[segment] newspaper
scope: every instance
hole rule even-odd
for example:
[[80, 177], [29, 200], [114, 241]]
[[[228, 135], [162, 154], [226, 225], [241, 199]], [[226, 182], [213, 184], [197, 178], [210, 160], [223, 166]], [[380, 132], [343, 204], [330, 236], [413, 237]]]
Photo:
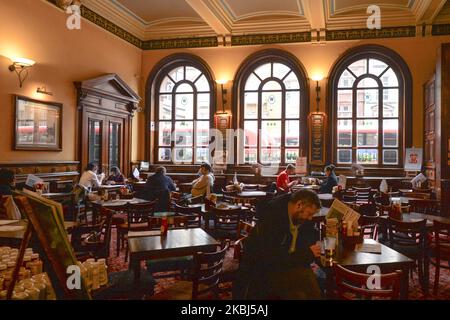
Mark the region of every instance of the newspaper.
[[360, 214], [342, 202], [337, 199], [335, 199], [332, 204], [332, 205], [329, 210], [326, 217], [328, 219], [335, 218], [339, 220], [340, 221], [347, 221], [352, 222], [352, 225], [357, 225], [357, 223], [360, 217]]
[[27, 177], [25, 184], [30, 187], [32, 188], [38, 183], [43, 183], [44, 181], [40, 178], [34, 175], [30, 174]]

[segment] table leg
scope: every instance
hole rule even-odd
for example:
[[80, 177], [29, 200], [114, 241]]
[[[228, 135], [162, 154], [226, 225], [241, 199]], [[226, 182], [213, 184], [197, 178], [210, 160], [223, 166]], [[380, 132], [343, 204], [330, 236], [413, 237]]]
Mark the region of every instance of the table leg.
[[400, 298], [402, 300], [408, 300], [409, 290], [409, 275], [410, 267], [408, 264], [407, 266], [403, 266], [402, 269], [401, 285]]
[[134, 276], [134, 280], [137, 281], [140, 279], [140, 263], [139, 259], [137, 259], [130, 254], [130, 261], [129, 268], [132, 272], [133, 271]]

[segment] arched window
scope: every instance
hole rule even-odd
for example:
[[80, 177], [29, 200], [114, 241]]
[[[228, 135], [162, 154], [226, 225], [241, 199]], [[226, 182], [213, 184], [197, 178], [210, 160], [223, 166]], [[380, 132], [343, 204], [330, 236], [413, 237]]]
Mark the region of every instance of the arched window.
[[155, 78], [154, 87], [154, 114], [155, 124], [154, 151], [155, 163], [161, 163], [191, 164], [209, 161], [210, 122], [212, 117], [214, 97], [214, 85], [210, 72], [203, 64], [190, 57], [171, 59], [162, 66], [157, 66], [159, 71]]
[[306, 118], [305, 111], [307, 95], [304, 74], [298, 62], [288, 54], [278, 50], [268, 50], [249, 57], [244, 63], [238, 75], [237, 89], [239, 90], [239, 127], [244, 130], [244, 141], [239, 145], [243, 145], [243, 155], [238, 154], [239, 158], [245, 164], [259, 163], [264, 164], [277, 163], [281, 165], [294, 162], [303, 150], [303, 154], [306, 154]]
[[355, 49], [344, 57], [335, 67], [332, 73], [331, 80], [332, 99], [331, 112], [333, 118], [332, 129], [334, 162], [339, 166], [350, 166], [354, 163], [371, 167], [402, 167], [404, 147], [410, 144], [405, 137], [409, 124], [405, 117], [410, 113], [411, 92], [410, 88], [411, 84], [409, 71], [406, 65], [399, 56], [387, 48], [376, 46], [367, 46]]

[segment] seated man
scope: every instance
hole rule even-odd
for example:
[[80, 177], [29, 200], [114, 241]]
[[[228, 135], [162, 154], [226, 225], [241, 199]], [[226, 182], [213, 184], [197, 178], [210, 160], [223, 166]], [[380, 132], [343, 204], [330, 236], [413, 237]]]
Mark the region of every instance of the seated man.
[[149, 176], [143, 189], [137, 192], [136, 197], [151, 201], [152, 200], [158, 199], [158, 203], [156, 205], [155, 211], [168, 211], [169, 208], [170, 192], [175, 191], [176, 189], [171, 178], [166, 175], [166, 168], [162, 166], [156, 168], [155, 173], [151, 176]]
[[193, 197], [209, 195], [210, 194], [213, 187], [214, 181], [214, 177], [211, 173], [212, 168], [211, 167], [208, 163], [202, 163], [200, 167], [199, 173], [201, 174], [199, 178], [195, 179], [192, 183], [192, 188], [191, 193]]
[[291, 164], [288, 164], [285, 170], [280, 173], [277, 178], [276, 184], [277, 188], [278, 191], [285, 192], [289, 192], [292, 187], [297, 184], [298, 184], [298, 180], [290, 181], [289, 175], [291, 175], [295, 174], [295, 166]]
[[315, 243], [319, 236], [311, 217], [320, 209], [320, 202], [316, 193], [308, 190], [301, 190], [294, 193], [280, 196], [269, 201], [264, 205], [257, 208], [258, 222], [250, 235], [244, 243], [244, 251], [236, 280], [233, 286], [233, 299], [321, 299], [321, 291], [316, 277], [311, 268], [314, 259], [320, 257], [320, 246]]

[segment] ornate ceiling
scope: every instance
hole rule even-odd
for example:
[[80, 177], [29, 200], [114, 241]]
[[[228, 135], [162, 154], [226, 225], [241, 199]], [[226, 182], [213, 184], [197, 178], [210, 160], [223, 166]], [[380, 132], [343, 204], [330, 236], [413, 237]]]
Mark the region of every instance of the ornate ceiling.
[[273, 0], [80, 0], [84, 8], [83, 16], [96, 23], [100, 18], [115, 25], [121, 32], [125, 31], [134, 40], [129, 42], [146, 42], [167, 39], [215, 37], [218, 44], [232, 44], [232, 40], [244, 37], [264, 37], [283, 34], [293, 35], [294, 41], [299, 38], [306, 41], [323, 41], [331, 39], [339, 39], [343, 31], [362, 30], [367, 33], [367, 20], [371, 14], [367, 12], [369, 6], [375, 3], [381, 9], [381, 27], [394, 35], [395, 28], [403, 28], [400, 33], [409, 36], [419, 34], [430, 35], [434, 24], [450, 24], [450, 1], [442, 0]]

